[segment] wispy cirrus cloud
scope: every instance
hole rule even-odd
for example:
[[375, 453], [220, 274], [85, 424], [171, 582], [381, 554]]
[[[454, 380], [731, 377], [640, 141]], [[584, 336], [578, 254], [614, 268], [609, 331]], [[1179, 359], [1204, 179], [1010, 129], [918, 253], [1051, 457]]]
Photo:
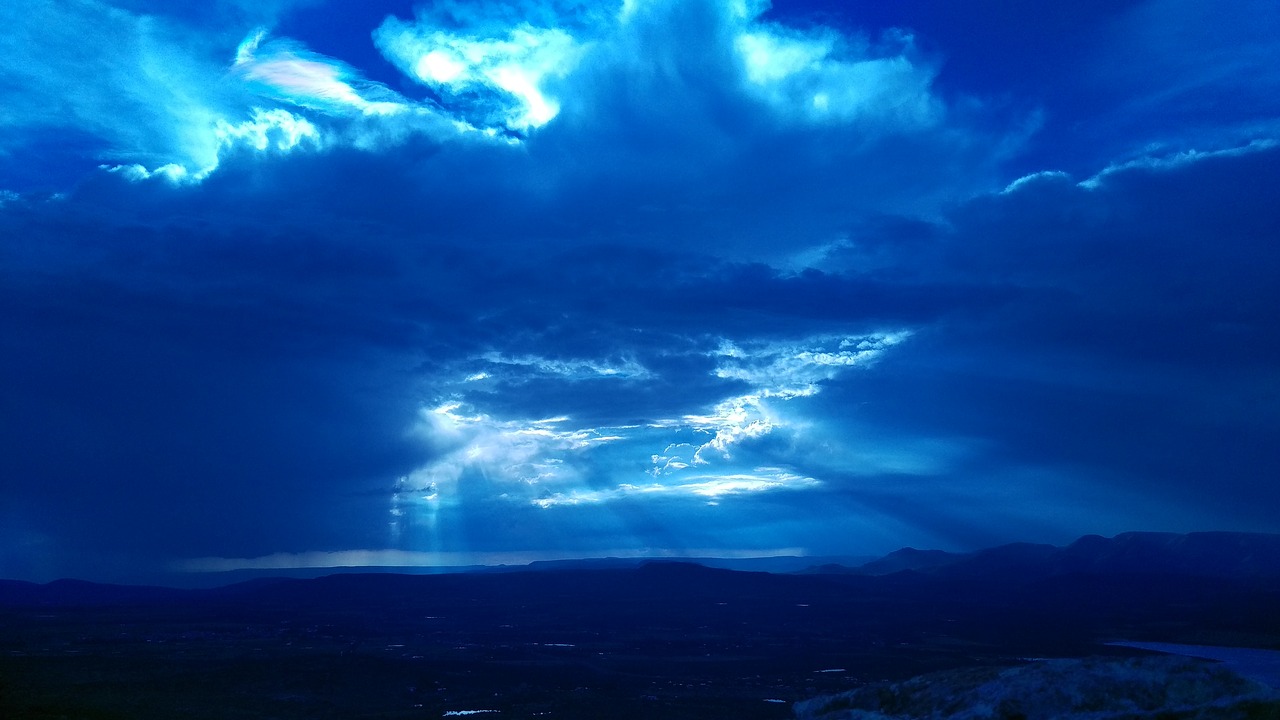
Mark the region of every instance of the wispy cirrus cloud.
[[285, 38], [272, 38], [266, 29], [257, 29], [237, 47], [231, 70], [237, 75], [252, 83], [259, 83], [268, 92], [285, 101], [320, 111], [340, 114], [353, 113], [368, 115], [394, 115], [407, 112], [413, 103], [382, 84], [366, 80], [353, 68], [340, 61], [308, 50], [298, 42]]
[[573, 490], [566, 492], [555, 492], [536, 498], [532, 503], [543, 509], [566, 505], [598, 504], [623, 499], [678, 497], [700, 499], [710, 505], [717, 505], [722, 497], [781, 491], [812, 489], [823, 485], [820, 481], [778, 468], [760, 467], [749, 472], [712, 475], [693, 475], [677, 483], [652, 482], [644, 484], [625, 483], [605, 490]]
[[219, 141], [211, 132], [216, 123], [235, 110], [240, 99], [235, 88], [223, 84], [215, 50], [198, 32], [168, 18], [138, 14], [101, 2], [60, 3], [25, 1], [4, 4], [0, 17], [7, 30], [0, 39], [0, 68], [9, 80], [0, 87], [0, 124], [5, 130], [0, 152], [12, 153], [39, 130], [55, 128], [60, 132], [83, 138], [100, 160], [154, 167], [173, 163], [196, 169], [216, 164]]
[[[532, 355], [510, 355], [498, 352], [488, 352], [479, 359], [489, 366], [505, 380], [519, 382], [523, 375], [549, 376], [572, 380], [612, 378], [624, 380], [642, 380], [651, 376], [650, 371], [633, 359], [602, 360], [575, 358], [551, 358]], [[481, 370], [466, 377], [470, 381], [477, 381], [491, 378], [490, 373]]]
[[753, 343], [745, 348], [730, 342], [723, 344], [717, 352], [718, 362], [715, 372], [717, 377], [741, 380], [760, 390], [765, 397], [790, 397], [816, 393], [821, 382], [835, 377], [847, 368], [870, 366], [889, 348], [909, 338], [912, 332], [904, 330], [863, 336], [834, 336], [807, 338], [799, 343], [776, 342]]

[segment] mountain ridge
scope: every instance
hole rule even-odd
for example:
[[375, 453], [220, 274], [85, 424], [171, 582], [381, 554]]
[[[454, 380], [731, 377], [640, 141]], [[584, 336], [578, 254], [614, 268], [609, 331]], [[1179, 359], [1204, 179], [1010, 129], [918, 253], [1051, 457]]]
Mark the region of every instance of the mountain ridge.
[[805, 572], [879, 576], [903, 572], [913, 572], [944, 577], [960, 575], [982, 576], [1021, 571], [1038, 576], [1074, 574], [1160, 574], [1215, 578], [1280, 578], [1280, 534], [1211, 531], [1182, 534], [1132, 531], [1109, 538], [1097, 535], [1085, 535], [1064, 546], [1026, 543], [1012, 543], [965, 553], [905, 548], [857, 567], [825, 566], [811, 568]]

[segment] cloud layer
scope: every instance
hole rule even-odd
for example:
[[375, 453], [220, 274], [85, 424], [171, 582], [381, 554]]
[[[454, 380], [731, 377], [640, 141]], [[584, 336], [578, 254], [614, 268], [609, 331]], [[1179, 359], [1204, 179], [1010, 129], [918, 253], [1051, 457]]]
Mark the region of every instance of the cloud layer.
[[[886, 551], [905, 544], [966, 547], [1012, 539], [1059, 541], [1087, 532], [1231, 528], [1273, 530], [1280, 442], [1276, 210], [1280, 184], [1272, 74], [1223, 74], [1274, 54], [1276, 44], [1261, 32], [1236, 49], [1211, 37], [1274, 18], [1267, 6], [1244, 6], [1211, 32], [1178, 2], [1063, 9], [1061, 32], [1092, 41], [1050, 58], [1007, 37], [984, 50], [908, 3], [901, 14], [710, 0], [388, 6], [353, 37], [319, 34], [325, 3], [195, 8], [24, 1], [3, 11], [0, 104], [0, 371], [11, 380], [0, 420], [0, 575], [135, 577], [160, 568], [278, 567], [346, 558], [558, 557], [633, 549], [678, 555], [693, 547], [746, 554], [784, 547], [819, 553]], [[1161, 42], [1169, 26], [1193, 34], [1200, 75]], [[1124, 87], [1087, 96], [1057, 68]], [[1107, 70], [1124, 43], [1140, 49], [1132, 76]], [[1243, 98], [1211, 113], [1187, 109], [1217, 93]]]

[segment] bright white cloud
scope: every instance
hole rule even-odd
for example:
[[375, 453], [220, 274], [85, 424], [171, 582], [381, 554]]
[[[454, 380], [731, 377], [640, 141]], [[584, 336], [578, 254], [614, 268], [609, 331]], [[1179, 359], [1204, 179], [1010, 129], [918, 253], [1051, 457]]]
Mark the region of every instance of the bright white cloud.
[[168, 163], [151, 170], [140, 164], [102, 166], [106, 171], [122, 174], [130, 179], [140, 181], [156, 178], [161, 178], [175, 184], [201, 181], [217, 168], [222, 154], [229, 149], [246, 148], [259, 152], [274, 152], [287, 153], [302, 145], [317, 147], [321, 144], [320, 134], [314, 125], [307, 120], [281, 109], [254, 108], [249, 119], [235, 124], [219, 118], [210, 133], [217, 143], [214, 155], [207, 165], [192, 168], [178, 163]]
[[259, 151], [274, 149], [280, 151], [289, 151], [306, 141], [319, 142], [319, 134], [314, 125], [306, 119], [280, 109], [267, 110], [260, 108], [253, 108], [251, 120], [239, 123], [231, 123], [220, 119], [215, 125], [213, 133], [223, 147], [245, 144]]
[[446, 97], [449, 105], [469, 122], [481, 126], [499, 126], [511, 130], [521, 131], [545, 125], [560, 112], [559, 101], [547, 93], [546, 80], [568, 75], [582, 56], [582, 46], [567, 32], [558, 28], [540, 28], [524, 23], [497, 37], [478, 36], [464, 31], [442, 28], [423, 18], [414, 23], [390, 18], [374, 32], [375, 42], [384, 54], [408, 75]]
[[[686, 415], [681, 419], [684, 425], [700, 433], [712, 435], [710, 439], [699, 445], [693, 446], [687, 461], [693, 465], [707, 465], [712, 455], [725, 459], [731, 459], [731, 447], [744, 441], [763, 437], [773, 432], [777, 428], [786, 426], [787, 422], [776, 412], [762, 395], [752, 394], [727, 399], [717, 404], [710, 413], [702, 415]], [[661, 466], [667, 468], [672, 467], [671, 461], [685, 463], [682, 455], [672, 455], [661, 458]], [[655, 459], [655, 472], [659, 463]]]

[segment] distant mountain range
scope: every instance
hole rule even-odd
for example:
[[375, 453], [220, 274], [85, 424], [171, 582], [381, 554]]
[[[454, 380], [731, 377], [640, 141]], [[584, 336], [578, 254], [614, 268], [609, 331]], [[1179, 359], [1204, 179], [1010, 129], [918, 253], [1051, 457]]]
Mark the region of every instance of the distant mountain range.
[[1185, 534], [1142, 532], [1128, 532], [1109, 538], [1093, 535], [1085, 536], [1064, 547], [1041, 544], [1014, 543], [967, 553], [905, 548], [873, 561], [853, 567], [836, 564], [817, 565], [805, 571], [811, 573], [839, 573], [880, 576], [907, 571], [939, 576], [964, 576], [977, 577], [1017, 574], [1024, 578], [1074, 574], [1106, 575], [1137, 574], [1179, 575], [1212, 578], [1280, 578], [1280, 535], [1230, 532], [1201, 532]]
[[[1271, 589], [1280, 588], [1280, 535], [1230, 532], [1167, 533], [1129, 532], [1110, 538], [1088, 535], [1064, 547], [1042, 544], [1014, 543], [967, 553], [905, 548], [868, 562], [853, 565], [848, 558], [661, 559], [615, 558], [537, 562], [522, 566], [474, 567], [432, 574], [371, 571], [352, 568], [321, 578], [262, 577], [203, 590], [104, 584], [65, 579], [43, 584], [0, 579], [0, 605], [117, 605], [271, 593], [283, 586], [301, 588], [297, 583], [316, 583], [329, 587], [348, 586], [357, 581], [339, 581], [343, 577], [364, 578], [360, 583], [377, 587], [409, 583], [411, 578], [492, 578], [552, 575], [577, 577], [593, 573], [631, 574], [638, 571], [666, 569], [662, 574], [648, 573], [649, 578], [669, 576], [679, 570], [682, 581], [697, 577], [697, 582], [735, 584], [732, 575], [827, 578], [842, 586], [907, 592], [940, 585], [972, 593], [1066, 583], [1073, 586], [1085, 581], [1123, 585], [1134, 578], [1147, 578], [1150, 589], [1164, 582], [1185, 585], [1197, 578], [1213, 578], [1251, 586], [1259, 582]], [[543, 582], [535, 579], [477, 580], [487, 585], [536, 586]]]

